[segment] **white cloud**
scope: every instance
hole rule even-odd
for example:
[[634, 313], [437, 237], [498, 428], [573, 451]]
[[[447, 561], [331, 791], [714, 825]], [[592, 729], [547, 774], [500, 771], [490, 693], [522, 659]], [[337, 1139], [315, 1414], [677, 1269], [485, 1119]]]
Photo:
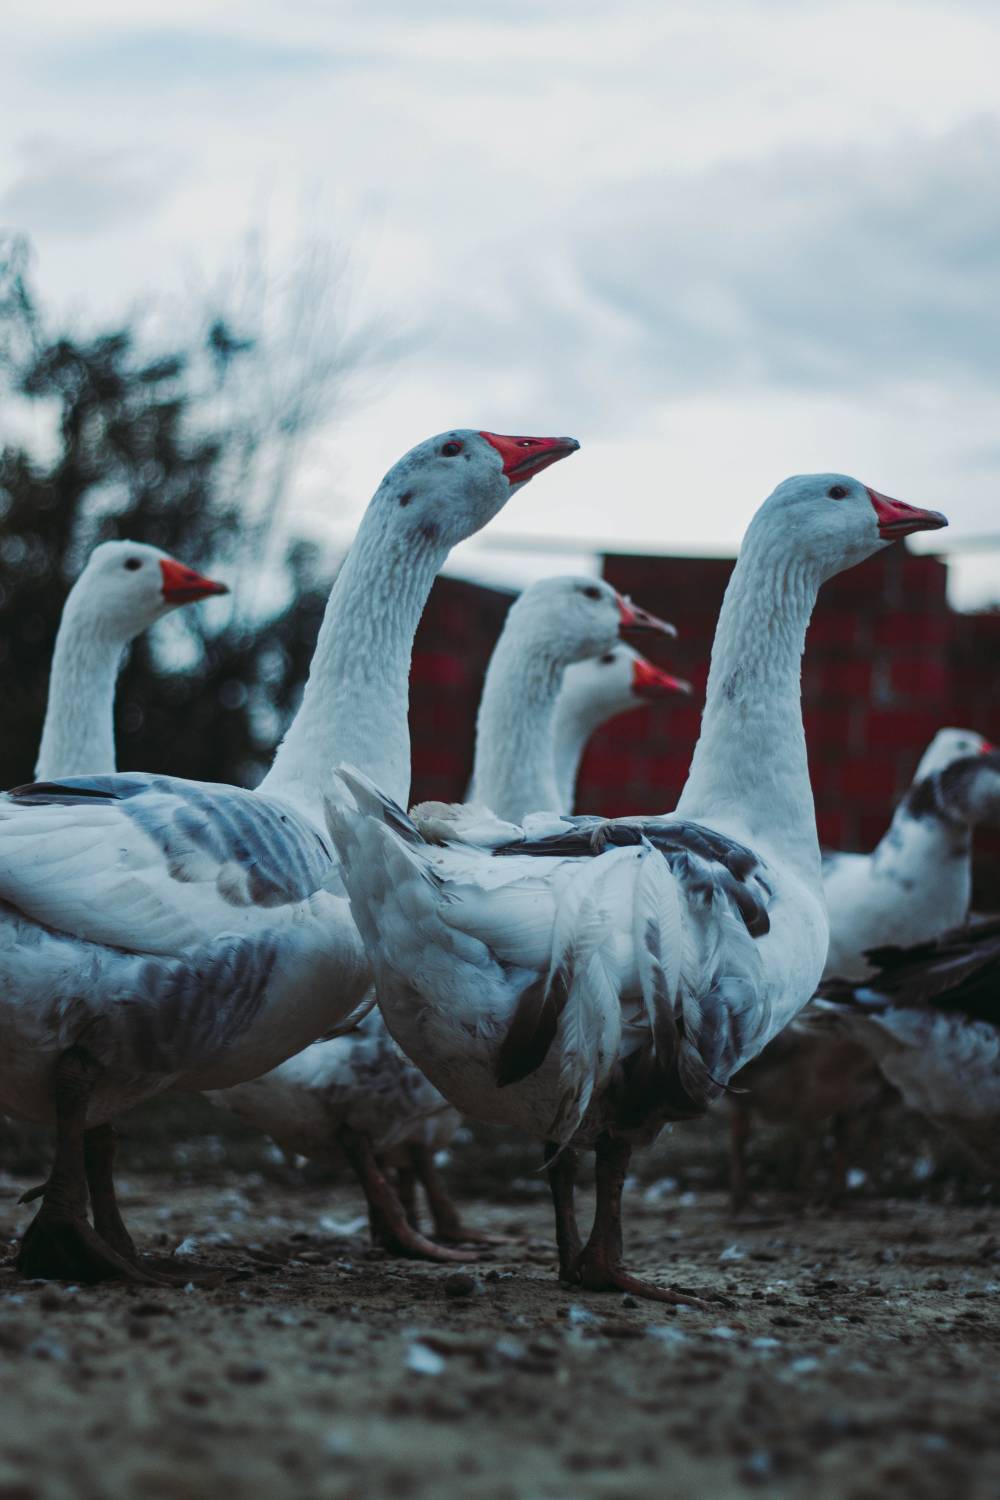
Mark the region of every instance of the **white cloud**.
[[[154, 0], [140, 8], [121, 0], [42, 0], [5, 21], [0, 187], [8, 216], [35, 238], [40, 286], [53, 300], [111, 314], [151, 290], [174, 294], [195, 267], [208, 276], [248, 225], [264, 219], [276, 254], [308, 230], [350, 250], [361, 309], [419, 344], [389, 383], [316, 444], [301, 481], [297, 513], [313, 525], [354, 516], [383, 470], [410, 442], [454, 424], [577, 433], [585, 450], [516, 500], [497, 528], [683, 548], [732, 546], [751, 506], [785, 473], [818, 467], [851, 469], [903, 497], [951, 506], [957, 531], [991, 528], [999, 464], [995, 447], [998, 199], [994, 188], [1000, 133], [995, 80], [1000, 13], [972, 0], [945, 8], [918, 0], [820, 0], [814, 4], [624, 0], [611, 10], [593, 0], [433, 1], [327, 0]], [[30, 163], [22, 143], [33, 135], [52, 143]]]

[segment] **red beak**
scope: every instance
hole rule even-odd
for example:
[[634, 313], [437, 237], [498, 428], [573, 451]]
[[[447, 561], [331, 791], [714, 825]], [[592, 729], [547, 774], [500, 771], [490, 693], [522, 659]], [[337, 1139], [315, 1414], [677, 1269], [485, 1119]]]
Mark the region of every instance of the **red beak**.
[[510, 436], [481, 431], [479, 435], [498, 451], [503, 462], [503, 472], [511, 486], [523, 484], [546, 467], [576, 451], [580, 445], [578, 441], [569, 437], [542, 437]]
[[169, 605], [177, 606], [197, 601], [210, 596], [228, 594], [229, 590], [225, 584], [209, 578], [173, 559], [161, 559], [160, 564], [163, 582], [162, 591], [164, 599]]
[[893, 540], [917, 531], [939, 529], [948, 525], [947, 518], [940, 512], [919, 508], [883, 495], [866, 486], [872, 504], [878, 520], [879, 535], [885, 540]]
[[629, 598], [617, 595], [620, 618], [620, 632], [632, 631], [636, 632], [655, 631], [676, 638], [677, 630], [673, 625], [634, 605]]
[[997, 750], [997, 746], [988, 741], [984, 740], [981, 745], [979, 754], [992, 754]]
[[675, 693], [690, 694], [693, 690], [691, 684], [662, 671], [640, 655], [633, 660], [632, 681], [632, 690], [638, 697], [656, 699]]

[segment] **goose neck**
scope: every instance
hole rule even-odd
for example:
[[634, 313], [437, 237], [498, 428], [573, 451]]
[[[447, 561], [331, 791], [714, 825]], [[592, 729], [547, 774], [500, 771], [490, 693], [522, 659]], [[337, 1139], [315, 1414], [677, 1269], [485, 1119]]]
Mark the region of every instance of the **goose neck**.
[[801, 659], [807, 628], [821, 580], [814, 563], [789, 551], [783, 537], [758, 525], [748, 532], [725, 594], [714, 642], [700, 737], [677, 812], [694, 819], [724, 821], [760, 845], [767, 855], [793, 865], [819, 889], [820, 860], [801, 709]]
[[301, 703], [260, 788], [290, 796], [322, 822], [324, 797], [331, 790], [333, 773], [342, 762], [361, 767], [384, 792], [406, 807], [410, 782], [410, 744], [408, 722], [408, 683], [414, 635], [434, 579], [449, 550], [435, 538], [418, 532], [403, 536], [390, 530], [381, 511], [373, 506], [365, 515], [352, 548], [339, 573], [327, 605]]
[[112, 633], [93, 620], [84, 602], [71, 594], [63, 611], [53, 654], [45, 719], [35, 771], [36, 779], [45, 780], [81, 774], [113, 772], [116, 767], [114, 733], [114, 703], [115, 687], [125, 645], [119, 634]]
[[904, 890], [929, 881], [938, 886], [971, 888], [971, 859], [972, 833], [968, 822], [956, 812], [937, 806], [934, 800], [934, 777], [915, 785], [897, 808], [889, 828], [873, 853], [873, 866], [878, 874], [896, 880]]
[[554, 727], [555, 709], [566, 661], [540, 649], [512, 619], [506, 627], [488, 667], [477, 722], [475, 763], [473, 779], [476, 800], [487, 805], [499, 817], [519, 823], [528, 812], [562, 810], [554, 772]]
[[576, 787], [580, 765], [587, 744], [591, 736], [606, 719], [605, 708], [584, 698], [565, 703], [560, 699], [555, 712], [553, 733], [555, 778], [559, 797], [558, 810], [571, 811], [575, 805]]

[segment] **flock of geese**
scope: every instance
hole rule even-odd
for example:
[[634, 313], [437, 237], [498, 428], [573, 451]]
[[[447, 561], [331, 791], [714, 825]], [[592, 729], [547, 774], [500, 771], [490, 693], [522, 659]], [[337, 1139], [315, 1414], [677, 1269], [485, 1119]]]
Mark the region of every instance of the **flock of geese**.
[[[28, 1278], [167, 1280], [172, 1268], [140, 1257], [119, 1211], [113, 1182], [114, 1118], [141, 1101], [171, 1090], [204, 1092], [297, 1154], [349, 1160], [365, 1190], [373, 1236], [396, 1254], [468, 1260], [473, 1239], [437, 1177], [433, 1159], [464, 1117], [511, 1126], [542, 1142], [554, 1206], [560, 1280], [579, 1286], [689, 1303], [692, 1296], [633, 1276], [623, 1262], [621, 1203], [630, 1155], [672, 1121], [698, 1117], [725, 1093], [745, 1114], [848, 1113], [888, 1079], [911, 1103], [982, 1144], [1000, 1113], [1000, 923], [955, 930], [969, 914], [971, 828], [1000, 815], [1000, 755], [973, 733], [941, 731], [874, 854], [820, 856], [800, 703], [800, 657], [821, 582], [910, 532], [945, 526], [944, 516], [895, 501], [842, 474], [801, 475], [782, 482], [750, 521], [718, 620], [699, 742], [676, 810], [614, 820], [571, 814], [583, 745], [598, 724], [642, 700], [688, 689], [623, 643], [623, 633], [674, 631], [594, 577], [554, 577], [528, 588], [511, 609], [488, 671], [478, 718], [474, 777], [465, 804], [425, 803], [409, 810], [408, 678], [414, 634], [435, 577], [452, 547], [487, 524], [522, 485], [578, 449], [577, 441], [457, 430], [426, 440], [401, 458], [378, 486], [331, 593], [300, 707], [256, 790], [115, 770], [112, 702], [123, 647], [167, 610], [226, 590], [152, 547], [116, 541], [97, 548], [68, 598], [57, 640], [36, 781], [0, 797], [0, 1110], [55, 1126], [55, 1161], [19, 1247], [18, 1268]], [[581, 1149], [596, 1154], [596, 1213], [586, 1239], [577, 1225], [573, 1188]], [[417, 1184], [425, 1190], [434, 1228], [419, 1229]]]

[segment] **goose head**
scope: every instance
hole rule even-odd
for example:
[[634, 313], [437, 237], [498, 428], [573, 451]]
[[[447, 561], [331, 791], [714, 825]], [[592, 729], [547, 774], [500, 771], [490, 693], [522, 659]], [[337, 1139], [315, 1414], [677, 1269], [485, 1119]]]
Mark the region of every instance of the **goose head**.
[[635, 606], [602, 578], [569, 575], [543, 579], [528, 587], [512, 607], [509, 619], [510, 627], [531, 644], [536, 653], [561, 664], [575, 663], [614, 651], [623, 632], [638, 629], [676, 635], [674, 627]]
[[782, 482], [759, 510], [746, 536], [759, 545], [766, 535], [769, 544], [780, 548], [811, 564], [819, 581], [854, 565], [899, 538], [916, 531], [938, 529], [949, 524], [940, 512], [919, 508], [891, 498], [846, 475], [831, 473], [794, 476]]
[[96, 628], [127, 642], [144, 631], [172, 609], [212, 596], [229, 593], [226, 585], [200, 574], [154, 546], [126, 541], [108, 541], [95, 548], [74, 587], [78, 610], [84, 610]]
[[604, 719], [638, 706], [643, 702], [692, 692], [690, 684], [661, 670], [624, 641], [598, 655], [575, 663], [567, 669], [561, 694], [561, 705], [585, 707]]
[[979, 734], [970, 730], [948, 727], [938, 731], [921, 757], [915, 776], [915, 780], [921, 780], [944, 769], [957, 760], [994, 752], [996, 747]]
[[448, 549], [485, 526], [500, 510], [512, 494], [543, 469], [576, 451], [580, 445], [574, 438], [511, 436], [470, 429], [455, 429], [426, 440], [407, 452], [385, 475], [376, 497], [384, 516], [398, 515], [397, 525], [415, 540]]

